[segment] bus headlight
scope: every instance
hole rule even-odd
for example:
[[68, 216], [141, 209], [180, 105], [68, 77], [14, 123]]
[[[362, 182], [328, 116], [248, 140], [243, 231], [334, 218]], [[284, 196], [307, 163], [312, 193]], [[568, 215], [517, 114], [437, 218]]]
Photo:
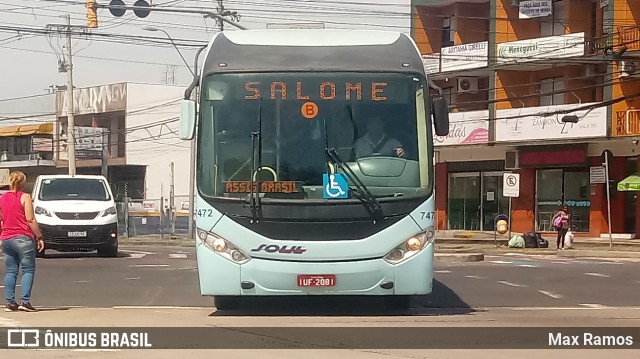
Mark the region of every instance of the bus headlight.
[[230, 242], [217, 235], [198, 229], [198, 237], [207, 248], [227, 259], [237, 264], [243, 264], [249, 261], [251, 258], [246, 255]]
[[434, 241], [435, 235], [435, 230], [431, 227], [424, 231], [409, 238], [393, 249], [386, 255], [384, 256], [384, 260], [392, 264], [397, 264], [402, 262], [418, 253], [428, 245]]

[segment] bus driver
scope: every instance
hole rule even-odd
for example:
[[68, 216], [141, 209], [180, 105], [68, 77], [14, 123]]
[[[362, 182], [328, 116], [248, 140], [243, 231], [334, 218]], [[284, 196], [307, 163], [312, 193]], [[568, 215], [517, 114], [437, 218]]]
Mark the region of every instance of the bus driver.
[[391, 157], [395, 155], [398, 157], [404, 157], [405, 153], [401, 143], [397, 140], [384, 134], [384, 125], [382, 119], [379, 117], [372, 117], [367, 124], [367, 134], [356, 141], [356, 158], [368, 157], [374, 155], [386, 156]]

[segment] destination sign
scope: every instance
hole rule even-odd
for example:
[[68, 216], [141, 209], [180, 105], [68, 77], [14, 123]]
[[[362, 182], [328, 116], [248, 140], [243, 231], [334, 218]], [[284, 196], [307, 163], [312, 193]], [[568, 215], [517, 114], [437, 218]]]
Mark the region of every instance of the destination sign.
[[312, 99], [333, 100], [356, 100], [387, 101], [388, 98], [385, 92], [389, 83], [385, 82], [338, 82], [326, 81], [314, 86], [301, 81], [291, 82], [278, 81], [268, 82], [250, 81], [245, 83], [244, 87], [246, 91], [244, 98], [250, 100], [257, 100], [266, 97], [274, 100], [279, 99], [285, 100], [289, 99], [306, 100]]
[[[301, 182], [291, 181], [264, 181], [260, 183], [260, 188], [259, 192], [264, 193], [297, 193], [301, 192]], [[248, 193], [252, 192], [252, 184], [253, 186], [253, 192], [258, 192], [258, 185], [256, 182], [246, 181], [227, 181], [225, 184], [225, 193]]]

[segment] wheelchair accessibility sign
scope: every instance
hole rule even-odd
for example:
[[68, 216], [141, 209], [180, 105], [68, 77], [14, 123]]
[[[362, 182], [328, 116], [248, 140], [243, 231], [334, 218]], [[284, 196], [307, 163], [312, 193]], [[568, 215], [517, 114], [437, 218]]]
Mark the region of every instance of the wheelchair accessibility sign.
[[348, 184], [346, 176], [343, 174], [323, 174], [323, 198], [328, 199], [343, 199], [348, 198]]

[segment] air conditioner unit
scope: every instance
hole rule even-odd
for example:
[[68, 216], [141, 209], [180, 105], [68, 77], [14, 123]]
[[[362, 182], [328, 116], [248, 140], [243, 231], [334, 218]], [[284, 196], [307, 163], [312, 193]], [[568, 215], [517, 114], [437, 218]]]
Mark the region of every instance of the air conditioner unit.
[[626, 60], [620, 62], [620, 67], [621, 71], [620, 76], [622, 78], [628, 78], [632, 77], [633, 78], [640, 77], [640, 72], [638, 63], [633, 62], [633, 61]]
[[460, 93], [477, 93], [478, 91], [478, 79], [474, 77], [458, 77], [458, 83], [457, 92]]
[[519, 165], [519, 155], [518, 151], [507, 151], [505, 157], [505, 169], [508, 170], [516, 170], [520, 168]]

